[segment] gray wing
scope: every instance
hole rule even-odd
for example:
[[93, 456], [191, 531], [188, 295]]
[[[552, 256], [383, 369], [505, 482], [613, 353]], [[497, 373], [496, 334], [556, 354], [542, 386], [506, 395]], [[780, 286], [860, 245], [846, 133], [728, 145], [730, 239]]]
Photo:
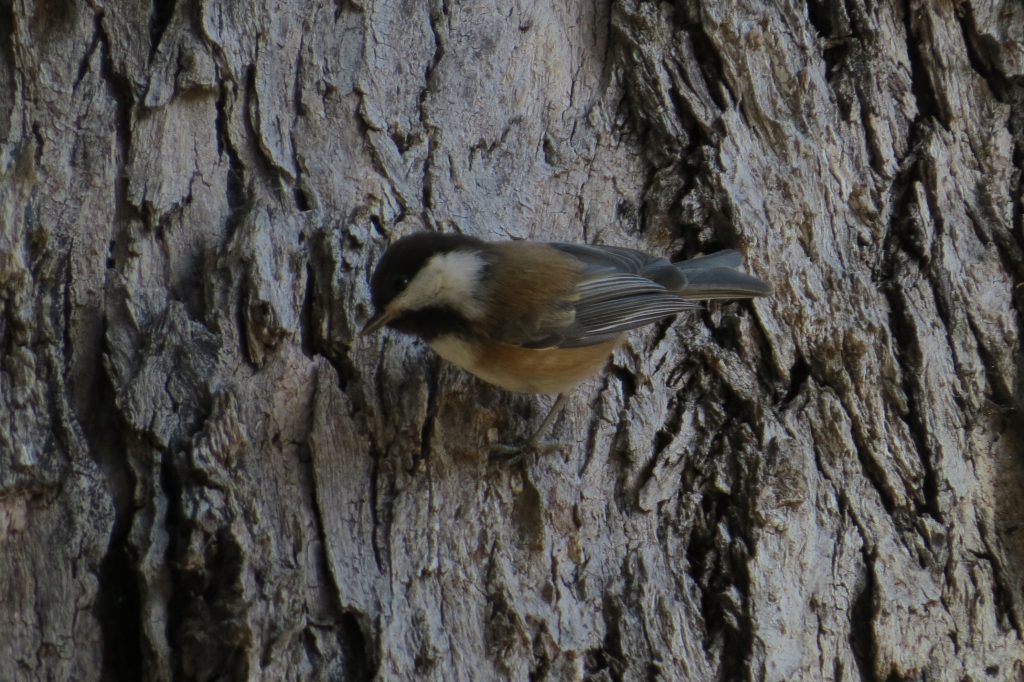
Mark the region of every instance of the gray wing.
[[683, 311], [701, 307], [695, 300], [714, 298], [743, 298], [768, 293], [768, 287], [758, 280], [734, 269], [741, 264], [741, 255], [735, 251], [725, 251], [678, 263], [630, 249], [618, 247], [552, 243], [553, 247], [573, 256], [583, 265], [582, 278], [576, 290], [577, 298], [573, 303], [572, 323], [548, 330], [522, 345], [529, 347], [578, 347], [596, 344], [614, 338], [623, 332], [655, 322]]
[[640, 275], [647, 267], [659, 265], [672, 265], [666, 258], [653, 256], [636, 250], [620, 247], [557, 243], [551, 242], [551, 246], [574, 257], [584, 265], [585, 270], [596, 270], [609, 269], [624, 273]]
[[685, 310], [700, 307], [697, 303], [683, 299], [653, 281], [640, 276], [612, 271], [606, 271], [586, 278], [578, 286], [576, 291], [579, 298], [574, 303], [574, 318], [571, 324], [558, 330], [543, 341], [543, 345], [565, 347], [576, 347], [597, 344], [614, 338], [623, 332], [652, 323]]
[[545, 334], [524, 344], [528, 347], [577, 347], [597, 344], [614, 338], [623, 332], [651, 323], [685, 310], [700, 307], [695, 302], [684, 300], [647, 274], [648, 270], [656, 271], [659, 267], [674, 270], [667, 259], [620, 247], [551, 243], [552, 246], [576, 258], [583, 267], [581, 280], [575, 292], [577, 297], [572, 303], [573, 313], [570, 323], [555, 329], [545, 330]]

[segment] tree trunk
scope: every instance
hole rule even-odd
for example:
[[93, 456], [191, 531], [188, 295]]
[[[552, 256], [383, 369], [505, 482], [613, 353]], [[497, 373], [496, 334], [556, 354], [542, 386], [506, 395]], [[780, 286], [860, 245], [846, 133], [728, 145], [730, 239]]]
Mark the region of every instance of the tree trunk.
[[[535, 3], [363, 0], [309, 2], [0, 0], [0, 506], [0, 680], [345, 679], [1017, 680], [1024, 676], [1024, 366], [1020, 339], [1024, 286], [1024, 6], [1016, 0], [767, 3], [706, 0]], [[527, 435], [551, 399], [507, 394], [439, 361], [420, 342], [394, 334], [356, 335], [369, 313], [367, 273], [392, 239], [421, 228], [476, 234], [623, 245], [682, 258], [724, 247], [741, 249], [749, 269], [774, 285], [771, 299], [717, 305], [632, 334], [603, 375], [578, 389], [551, 434], [570, 446], [512, 467], [487, 461], [489, 442]]]

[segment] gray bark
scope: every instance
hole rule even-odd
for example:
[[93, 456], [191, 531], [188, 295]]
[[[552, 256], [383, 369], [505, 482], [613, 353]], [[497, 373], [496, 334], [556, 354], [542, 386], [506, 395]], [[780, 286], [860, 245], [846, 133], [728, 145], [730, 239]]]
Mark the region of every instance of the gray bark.
[[[203, 0], [66, 3], [0, 0], [0, 426], [0, 679], [363, 679], [1012, 680], [1024, 678], [1024, 441], [1020, 326], [1024, 292], [1024, 6], [1015, 0], [769, 3], [723, 1], [530, 3], [352, 1], [251, 3]], [[550, 401], [504, 393], [436, 360], [419, 342], [394, 335], [356, 336], [369, 311], [367, 273], [391, 239], [422, 227], [475, 234], [617, 244], [680, 257], [732, 246], [776, 289], [772, 299], [720, 305], [632, 334], [604, 374], [578, 389], [551, 434], [572, 446], [516, 468], [487, 462], [487, 443], [528, 433]]]

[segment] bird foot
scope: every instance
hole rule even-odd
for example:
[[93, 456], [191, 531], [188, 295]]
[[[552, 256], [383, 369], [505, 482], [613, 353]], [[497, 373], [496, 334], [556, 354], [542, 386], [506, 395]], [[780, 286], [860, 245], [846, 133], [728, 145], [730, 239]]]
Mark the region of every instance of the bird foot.
[[544, 454], [563, 450], [571, 446], [571, 443], [556, 441], [541, 440], [539, 441], [529, 441], [517, 444], [509, 444], [497, 443], [490, 446], [489, 461], [494, 462], [503, 462], [512, 464], [520, 462], [527, 454]]

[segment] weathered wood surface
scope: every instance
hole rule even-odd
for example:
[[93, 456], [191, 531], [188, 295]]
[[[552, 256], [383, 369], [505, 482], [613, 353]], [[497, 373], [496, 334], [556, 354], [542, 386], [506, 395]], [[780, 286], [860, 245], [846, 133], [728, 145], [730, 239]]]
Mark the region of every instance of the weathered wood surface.
[[[1024, 441], [1020, 328], [1024, 277], [1024, 6], [1017, 1], [768, 3], [724, 1], [529, 3], [364, 0], [247, 2], [201, 0], [68, 3], [0, 1], [0, 444], [0, 679], [379, 679], [1014, 680], [1024, 676]], [[527, 433], [549, 401], [505, 394], [437, 361], [418, 343], [392, 335], [356, 337], [368, 314], [366, 273], [391, 238], [425, 226], [494, 238], [527, 237], [620, 244], [681, 256], [732, 246], [776, 289], [772, 300], [718, 306], [633, 335], [605, 374], [580, 388], [553, 434], [576, 445], [521, 468], [490, 465], [482, 454], [490, 437]]]

